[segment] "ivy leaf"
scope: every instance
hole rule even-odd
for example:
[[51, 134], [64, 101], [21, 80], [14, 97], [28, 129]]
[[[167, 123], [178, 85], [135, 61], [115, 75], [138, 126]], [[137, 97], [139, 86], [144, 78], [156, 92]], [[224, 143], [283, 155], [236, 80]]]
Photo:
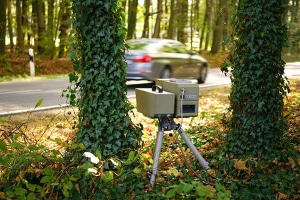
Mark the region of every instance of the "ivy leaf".
[[32, 184], [28, 183], [26, 184], [26, 188], [30, 191], [34, 192], [36, 188], [36, 186]]
[[7, 151], [7, 147], [5, 142], [4, 141], [0, 141], [0, 150], [2, 150], [5, 154]]
[[175, 197], [176, 193], [176, 188], [171, 188], [173, 189], [168, 190], [166, 194], [166, 198], [170, 198]]
[[136, 167], [137, 168], [134, 168], [133, 172], [136, 174], [141, 174], [141, 169], [140, 169]]
[[111, 171], [106, 171], [108, 172], [104, 172], [101, 176], [101, 179], [106, 183], [110, 181], [114, 178], [113, 172]]
[[14, 192], [15, 194], [21, 196], [21, 195], [25, 195], [27, 192], [27, 190], [23, 188], [16, 188]]
[[42, 171], [46, 174], [44, 175], [50, 176], [54, 176], [55, 174], [54, 170], [50, 168], [46, 168]]
[[53, 176], [46, 176], [42, 177], [42, 179], [40, 181], [40, 183], [47, 183], [52, 182], [53, 178]]
[[11, 147], [18, 149], [23, 149], [26, 147], [24, 145], [18, 142], [12, 142], [11, 145]]

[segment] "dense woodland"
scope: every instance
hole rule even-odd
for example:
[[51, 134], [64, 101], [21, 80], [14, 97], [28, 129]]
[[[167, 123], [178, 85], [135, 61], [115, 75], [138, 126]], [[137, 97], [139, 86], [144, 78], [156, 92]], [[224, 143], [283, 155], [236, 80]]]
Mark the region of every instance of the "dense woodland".
[[[215, 54], [223, 50], [230, 50], [231, 44], [232, 27], [230, 25], [231, 16], [235, 11], [234, 6], [238, 0], [129, 0], [119, 0], [126, 16], [124, 16], [127, 29], [126, 39], [137, 38], [167, 38], [179, 40], [187, 45], [190, 49], [200, 52], [208, 52]], [[28, 48], [33, 48], [36, 54], [45, 56], [49, 58], [58, 58], [67, 57], [70, 50], [70, 40], [72, 33], [71, 21], [72, 19], [71, 2], [67, 0], [5, 0], [0, 2], [0, 55], [8, 55], [12, 53], [27, 53]], [[285, 58], [298, 59], [300, 41], [299, 8], [299, 0], [290, 0], [285, 19], [289, 29], [288, 33], [289, 45], [285, 50]]]

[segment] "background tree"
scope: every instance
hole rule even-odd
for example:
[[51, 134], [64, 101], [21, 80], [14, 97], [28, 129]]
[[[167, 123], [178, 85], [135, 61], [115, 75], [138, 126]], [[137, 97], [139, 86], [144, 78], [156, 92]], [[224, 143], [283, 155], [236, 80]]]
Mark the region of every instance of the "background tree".
[[154, 31], [152, 37], [153, 38], [158, 38], [160, 37], [161, 25], [162, 18], [163, 8], [163, 0], [158, 0], [157, 5], [158, 7], [157, 8], [156, 21], [155, 19]]
[[171, 0], [170, 2], [170, 6], [169, 10], [170, 10], [169, 16], [169, 20], [167, 32], [167, 38], [170, 39], [174, 39], [175, 37], [175, 27], [176, 15], [175, 0]]
[[284, 133], [287, 129], [287, 124], [285, 118], [282, 113], [283, 109], [283, 97], [287, 94], [288, 88], [287, 81], [284, 76], [284, 62], [281, 56], [282, 50], [287, 41], [287, 28], [283, 23], [283, 15], [289, 2], [283, 0], [281, 1], [257, 0], [255, 1], [241, 0], [238, 4], [236, 17], [233, 24], [235, 32], [235, 49], [230, 55], [230, 65], [232, 68], [232, 90], [230, 96], [230, 108], [232, 115], [229, 121], [228, 153], [238, 158], [253, 157], [262, 157], [271, 160], [282, 147], [282, 138]]
[[13, 34], [12, 19], [11, 4], [11, 0], [7, 0], [7, 28], [8, 32], [9, 40], [10, 51], [14, 53], [14, 47]]
[[224, 26], [225, 12], [225, 7], [227, 3], [227, 0], [220, 0], [219, 2], [217, 11], [216, 15], [215, 19], [216, 18], [215, 24], [213, 30], [213, 39], [212, 44], [211, 53], [214, 54], [218, 53], [223, 35]]
[[137, 14], [138, 0], [129, 0], [128, 5], [128, 24], [127, 31], [128, 29], [127, 35], [127, 39], [131, 39], [135, 38], [136, 23], [137, 19]]
[[0, 35], [0, 56], [6, 55], [5, 54], [5, 44], [6, 28], [6, 0], [2, 0], [4, 1], [0, 1], [0, 30], [1, 28]]
[[142, 35], [142, 38], [149, 38], [149, 24], [150, 10], [151, 0], [145, 0], [144, 5], [145, 10], [144, 15], [144, 23]]
[[59, 21], [58, 22], [60, 23], [59, 30], [60, 31], [59, 36], [59, 42], [60, 40], [59, 46], [59, 50], [58, 57], [61, 58], [65, 57], [66, 55], [67, 49], [69, 45], [68, 44], [68, 39], [69, 39], [68, 35], [68, 31], [70, 27], [69, 18], [70, 20], [71, 12], [70, 5], [69, 1], [64, 0], [59, 4], [61, 4], [60, 9]]
[[[54, 37], [55, 30], [54, 27], [54, 18], [55, 20], [54, 11], [55, 11], [54, 6], [54, 0], [48, 0], [47, 3], [47, 14], [49, 14], [45, 17], [47, 17], [47, 21], [46, 35], [44, 39], [46, 39], [48, 44], [45, 48], [46, 48], [47, 53], [51, 59], [52, 58], [54, 57], [55, 40]], [[68, 16], [68, 20], [70, 17], [71, 16]]]
[[[208, 49], [210, 37], [211, 32], [212, 28], [212, 19], [213, 5], [213, 1], [211, 0], [206, 0], [205, 12], [204, 17], [203, 23], [203, 27], [200, 33], [199, 49], [207, 51]], [[204, 46], [203, 48], [203, 44], [204, 42]]]
[[177, 23], [174, 24], [176, 24], [177, 32], [177, 40], [183, 43], [186, 43], [188, 40], [188, 36], [187, 31], [188, 27], [188, 1], [184, 0], [177, 0], [177, 6], [176, 4], [177, 12], [176, 17]]
[[22, 12], [21, 0], [16, 0], [16, 22], [17, 26], [16, 30], [17, 34], [17, 47], [18, 47], [17, 49], [21, 52], [23, 52], [25, 48], [24, 45], [24, 36], [22, 28], [23, 27]]

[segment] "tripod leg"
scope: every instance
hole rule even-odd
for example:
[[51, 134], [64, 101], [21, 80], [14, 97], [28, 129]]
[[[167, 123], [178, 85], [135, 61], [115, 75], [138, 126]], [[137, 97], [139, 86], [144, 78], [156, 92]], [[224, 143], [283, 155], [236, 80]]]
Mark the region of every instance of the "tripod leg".
[[163, 138], [164, 130], [159, 130], [157, 136], [155, 146], [153, 158], [153, 165], [151, 174], [150, 183], [153, 189], [155, 182], [155, 180], [158, 168], [159, 159], [161, 150], [162, 142]]
[[209, 168], [208, 164], [198, 151], [194, 145], [190, 140], [183, 130], [179, 126], [178, 131], [179, 133], [188, 146], [194, 154], [198, 160], [201, 165], [205, 170]]

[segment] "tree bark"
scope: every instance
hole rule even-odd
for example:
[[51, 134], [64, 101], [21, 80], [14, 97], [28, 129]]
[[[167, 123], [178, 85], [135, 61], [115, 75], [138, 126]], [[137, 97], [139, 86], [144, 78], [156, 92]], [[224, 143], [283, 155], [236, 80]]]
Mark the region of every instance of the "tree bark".
[[36, 44], [37, 48], [37, 52], [40, 54], [43, 54], [45, 50], [45, 46], [47, 42], [46, 43], [44, 42], [46, 38], [45, 37], [46, 33], [45, 14], [45, 5], [43, 0], [35, 0], [33, 1], [33, 5], [34, 7], [36, 12], [36, 16], [35, 20], [37, 29], [37, 40], [34, 41], [38, 43]]
[[7, 27], [9, 38], [10, 52], [14, 53], [14, 47], [13, 34], [12, 21], [11, 6], [11, 0], [7, 0]]
[[175, 1], [176, 0], [171, 0], [170, 3], [170, 10], [169, 21], [167, 33], [167, 38], [172, 39], [174, 39], [175, 35], [175, 29], [174, 31], [175, 26], [174, 26], [176, 18]]
[[59, 46], [59, 58], [65, 57], [65, 54], [68, 42], [68, 35], [67, 30], [68, 30], [70, 26], [69, 19], [71, 15], [70, 5], [67, 0], [66, 2], [65, 0], [61, 2], [61, 7], [60, 7], [62, 14], [60, 21], [60, 25], [59, 30], [60, 32], [59, 37], [60, 41]]
[[0, 31], [1, 29], [0, 34], [0, 56], [4, 56], [5, 54], [6, 43], [5, 39], [6, 33], [5, 35], [6, 31], [6, 0], [2, 0], [1, 2], [0, 0]]
[[128, 26], [127, 39], [131, 39], [135, 38], [136, 22], [137, 12], [138, 0], [129, 0], [128, 9]]
[[220, 0], [219, 3], [218, 8], [216, 14], [216, 20], [213, 31], [213, 37], [211, 53], [214, 54], [218, 53], [219, 49], [220, 49], [221, 43], [223, 37], [223, 33], [224, 27], [223, 28], [224, 20], [224, 16], [225, 14], [224, 7], [227, 3], [227, 0]]
[[156, 19], [155, 23], [154, 30], [152, 37], [153, 38], [160, 38], [161, 23], [163, 8], [162, 4], [163, 2], [162, 0], [158, 0], [157, 5], [157, 12]]
[[16, 0], [16, 14], [17, 30], [17, 49], [19, 52], [23, 52], [24, 50], [24, 37], [22, 27], [23, 27], [22, 20], [22, 13], [21, 4], [21, 0]]
[[143, 27], [142, 38], [149, 38], [149, 24], [150, 10], [150, 6], [151, 0], [145, 0], [144, 5], [145, 9], [144, 18], [144, 25]]

